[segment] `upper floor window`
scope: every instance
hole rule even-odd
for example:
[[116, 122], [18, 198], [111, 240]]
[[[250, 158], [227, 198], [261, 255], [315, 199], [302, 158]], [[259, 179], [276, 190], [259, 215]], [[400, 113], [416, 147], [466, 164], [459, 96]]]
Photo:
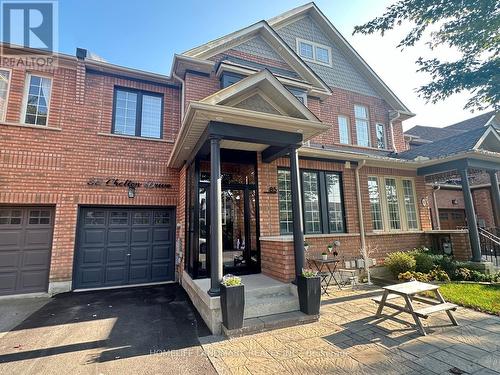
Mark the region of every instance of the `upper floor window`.
[[338, 116], [339, 136], [340, 143], [345, 144], [349, 144], [350, 142], [350, 138], [349, 121], [347, 117], [345, 116]]
[[47, 123], [51, 93], [52, 80], [51, 78], [29, 74], [27, 77], [27, 84], [24, 113], [24, 123], [28, 124], [41, 125], [45, 126]]
[[220, 78], [221, 88], [223, 89], [243, 79], [245, 76], [243, 75], [231, 72], [223, 72]]
[[386, 149], [387, 147], [386, 136], [385, 125], [377, 122], [376, 127], [376, 131], [377, 147], [381, 149]]
[[5, 119], [7, 108], [7, 103], [9, 87], [10, 79], [10, 71], [8, 70], [0, 69], [0, 121], [4, 121]]
[[328, 46], [305, 40], [297, 38], [297, 50], [299, 55], [306, 60], [314, 62], [320, 64], [330, 66], [332, 65], [332, 52], [330, 47]]
[[124, 88], [115, 88], [113, 131], [112, 132], [117, 134], [153, 138], [162, 138], [162, 133], [163, 95], [158, 93], [154, 93]]
[[354, 107], [355, 115], [356, 131], [357, 143], [359, 146], [370, 147], [370, 136], [368, 116], [368, 110], [366, 106], [356, 105]]

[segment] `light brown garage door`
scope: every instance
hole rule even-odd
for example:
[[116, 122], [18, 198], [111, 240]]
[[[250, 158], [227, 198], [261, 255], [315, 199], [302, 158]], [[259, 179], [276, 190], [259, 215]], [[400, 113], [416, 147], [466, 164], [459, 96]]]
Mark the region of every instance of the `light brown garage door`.
[[47, 291], [54, 220], [54, 209], [50, 207], [6, 207], [0, 206], [0, 295], [16, 294]]

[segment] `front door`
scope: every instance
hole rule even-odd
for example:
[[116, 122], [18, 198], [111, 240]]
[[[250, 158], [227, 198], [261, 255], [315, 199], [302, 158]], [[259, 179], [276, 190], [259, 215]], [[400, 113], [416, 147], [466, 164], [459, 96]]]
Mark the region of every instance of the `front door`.
[[255, 190], [248, 187], [226, 187], [222, 190], [221, 203], [223, 250], [223, 270], [224, 274], [230, 273], [235, 274], [242, 274], [256, 272], [258, 268], [259, 261], [258, 257], [256, 231], [256, 209]]

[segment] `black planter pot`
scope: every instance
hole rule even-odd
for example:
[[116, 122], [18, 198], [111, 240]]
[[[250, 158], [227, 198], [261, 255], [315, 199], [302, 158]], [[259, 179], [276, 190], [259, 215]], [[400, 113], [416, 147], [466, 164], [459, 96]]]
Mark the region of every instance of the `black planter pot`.
[[297, 281], [298, 295], [299, 297], [300, 311], [306, 314], [311, 315], [315, 315], [319, 314], [320, 306], [321, 295], [321, 291], [320, 276], [307, 278], [303, 276], [299, 276]]
[[242, 328], [243, 324], [244, 308], [245, 304], [244, 291], [244, 285], [232, 286], [228, 287], [221, 285], [220, 289], [221, 291], [220, 298], [223, 322], [223, 324], [228, 330]]

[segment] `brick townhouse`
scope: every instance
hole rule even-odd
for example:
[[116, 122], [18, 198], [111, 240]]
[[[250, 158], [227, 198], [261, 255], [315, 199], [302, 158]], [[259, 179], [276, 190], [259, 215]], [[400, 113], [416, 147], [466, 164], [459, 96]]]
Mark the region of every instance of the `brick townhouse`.
[[[325, 251], [328, 244], [337, 243], [338, 256], [353, 268], [363, 249], [380, 262], [388, 252], [432, 245], [433, 237], [426, 178], [452, 170], [465, 175], [472, 168], [499, 169], [500, 138], [489, 126], [475, 140], [433, 158], [408, 154], [401, 123], [414, 115], [348, 43], [313, 2], [266, 21], [262, 21], [174, 57], [169, 77], [95, 61], [83, 48], [74, 56], [58, 55], [59, 67], [52, 73], [17, 67], [0, 67], [0, 294], [66, 291], [180, 281], [206, 321], [212, 319], [221, 274], [264, 275], [288, 284], [305, 265], [304, 242], [309, 243], [308, 257]], [[451, 234], [457, 256], [478, 258], [474, 233], [461, 230]]]

